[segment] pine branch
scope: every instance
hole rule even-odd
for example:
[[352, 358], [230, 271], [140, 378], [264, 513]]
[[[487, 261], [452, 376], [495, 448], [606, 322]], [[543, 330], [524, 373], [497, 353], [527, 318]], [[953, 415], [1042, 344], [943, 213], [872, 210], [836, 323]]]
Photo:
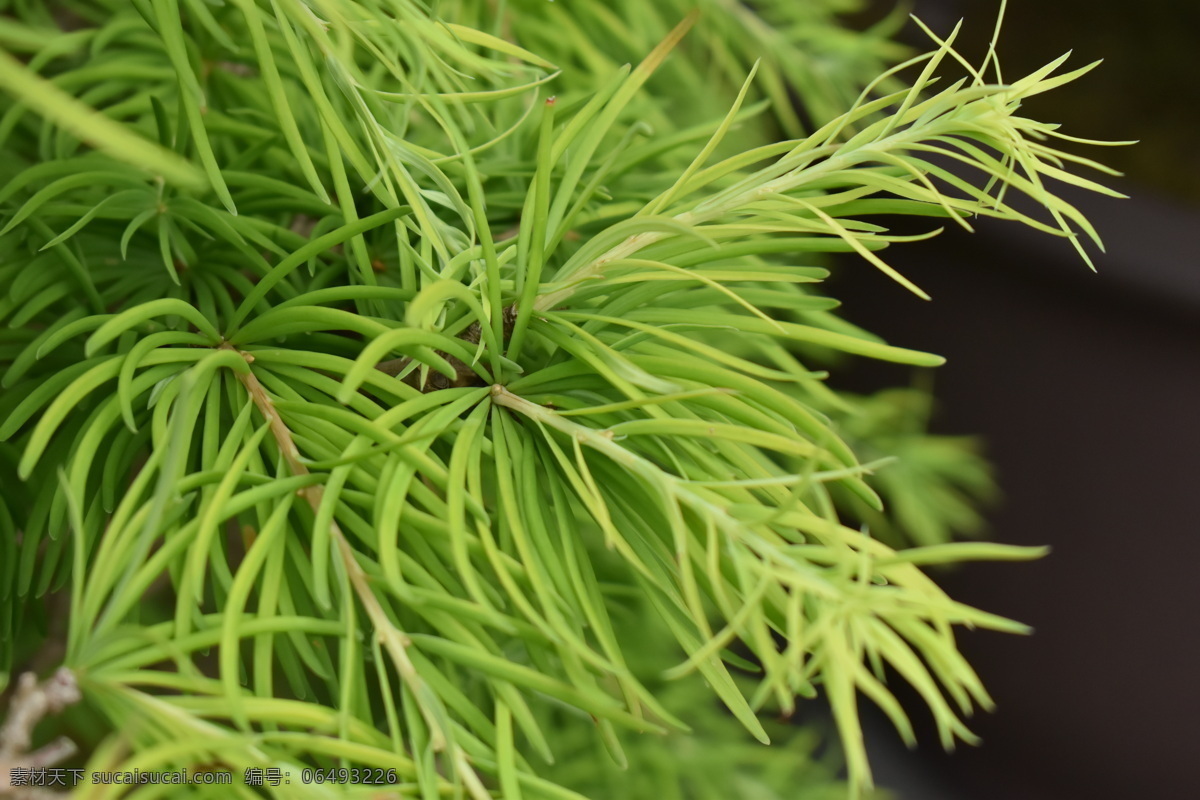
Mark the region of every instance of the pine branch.
[[[5, 56], [0, 83], [15, 99], [0, 125], [0, 586], [0, 675], [46, 641], [43, 596], [67, 597], [64, 664], [107, 727], [77, 741], [92, 767], [278, 769], [303, 796], [353, 796], [359, 789], [301, 780], [305, 769], [349, 767], [386, 769], [399, 796], [566, 800], [662, 796], [665, 786], [707, 797], [859, 796], [872, 784], [857, 707], [868, 696], [911, 743], [913, 725], [883, 677], [890, 669], [918, 690], [946, 746], [972, 738], [961, 718], [992, 701], [955, 643], [956, 625], [1020, 633], [1025, 627], [949, 599], [922, 570], [931, 563], [1038, 558], [1043, 550], [947, 540], [977, 526], [991, 478], [967, 441], [928, 436], [925, 393], [885, 392], [866, 399], [839, 392], [830, 374], [850, 355], [932, 368], [941, 357], [890, 344], [836, 316], [837, 301], [821, 294], [833, 253], [852, 253], [923, 296], [881, 253], [926, 237], [892, 235], [875, 221], [887, 213], [946, 219], [969, 230], [972, 216], [995, 216], [1064, 238], [1083, 255], [1100, 240], [1085, 218], [1052, 190], [1055, 181], [1112, 194], [1074, 171], [1103, 166], [1050, 146], [1056, 127], [1020, 116], [1022, 101], [1086, 73], [1056, 74], [1062, 60], [1019, 80], [1001, 80], [994, 44], [979, 69], [933, 32], [934, 50], [914, 57], [887, 40], [888, 25], [857, 34], [838, 25], [839, 2], [737, 4], [720, 0], [495, 3], [470, 0], [435, 9], [395, 0], [322, 0], [312, 3], [85, 0], [61, 39], [38, 4], [17, 4], [0, 40], [25, 60]], [[31, 726], [69, 694], [22, 677], [6, 758], [42, 763], [66, 751], [28, 751]], [[812, 730], [774, 724], [818, 691], [830, 699], [849, 781], [843, 783]], [[1046, 218], [1027, 215], [1006, 201], [1010, 190], [1036, 199]], [[788, 739], [777, 767], [753, 742]]]

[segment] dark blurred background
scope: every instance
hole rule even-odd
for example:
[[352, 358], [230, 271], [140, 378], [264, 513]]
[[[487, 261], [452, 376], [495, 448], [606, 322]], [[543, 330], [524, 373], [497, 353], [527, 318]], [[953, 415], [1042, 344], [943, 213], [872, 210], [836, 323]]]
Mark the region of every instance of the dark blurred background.
[[[1011, 225], [980, 222], [975, 237], [950, 229], [933, 241], [896, 248], [884, 255], [933, 297], [932, 304], [919, 300], [863, 262], [844, 262], [832, 294], [844, 300], [843, 314], [898, 345], [938, 352], [950, 360], [934, 374], [939, 406], [933, 425], [937, 433], [981, 433], [1005, 494], [991, 516], [989, 539], [1054, 547], [1050, 557], [1032, 564], [974, 565], [938, 576], [952, 597], [1034, 625], [1032, 638], [966, 633], [961, 644], [997, 700], [997, 711], [971, 720], [984, 745], [942, 754], [931, 724], [925, 724], [918, 754], [906, 756], [883, 721], [871, 733], [879, 782], [914, 800], [1054, 800], [1200, 797], [1194, 762], [1200, 757], [1200, 659], [1197, 502], [1200, 494], [1200, 268], [1195, 241], [1200, 221], [1200, 74], [1195, 64], [1200, 3], [1163, 0], [1124, 2], [1011, 0], [999, 50], [1006, 77], [1021, 76], [1073, 48], [1069, 69], [1103, 57], [1105, 63], [1078, 82], [1028, 103], [1030, 117], [1063, 123], [1063, 132], [1090, 138], [1142, 141], [1131, 148], [1070, 147], [1127, 173], [1112, 184], [1132, 197], [1128, 201], [1068, 193], [1094, 222], [1108, 248], [1090, 272], [1067, 243]], [[961, 16], [968, 20], [959, 48], [977, 64], [987, 45], [998, 2], [914, 0], [912, 10], [936, 31], [946, 34]], [[912, 379], [903, 371], [863, 365], [850, 380], [863, 390]], [[884, 3], [857, 21], [866, 24], [887, 11]], [[910, 25], [905, 38], [923, 48], [922, 34]]]

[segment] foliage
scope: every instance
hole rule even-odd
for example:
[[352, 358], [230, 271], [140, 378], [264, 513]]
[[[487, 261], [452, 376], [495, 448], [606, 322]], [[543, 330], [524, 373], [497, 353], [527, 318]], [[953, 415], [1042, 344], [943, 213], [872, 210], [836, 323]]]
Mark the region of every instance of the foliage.
[[[884, 677], [909, 681], [930, 706], [945, 745], [972, 737], [959, 718], [991, 700], [954, 644], [955, 624], [1021, 632], [1022, 626], [947, 598], [921, 567], [974, 558], [1030, 558], [1041, 551], [946, 540], [977, 522], [964, 498], [991, 486], [976, 455], [888, 421], [912, 400], [836, 394], [818, 367], [843, 353], [930, 368], [942, 358], [890, 345], [833, 315], [837, 302], [819, 294], [828, 253], [854, 253], [922, 297], [879, 253], [900, 238], [869, 219], [884, 214], [1011, 219], [1079, 244], [1093, 229], [1046, 181], [1108, 191], [1067, 168], [1098, 165], [1051, 147], [1056, 127], [1019, 116], [1021, 102], [1086, 72], [1055, 73], [1062, 62], [1005, 82], [993, 51], [977, 69], [933, 33], [934, 50], [911, 58], [886, 41], [893, 22], [859, 35], [837, 24], [850, 2], [762, 3], [760, 18], [736, 2], [443, 2], [432, 8], [405, 0], [89, 0], [51, 4], [6, 2], [0, 80], [13, 99], [0, 117], [0, 364], [4, 393], [0, 403], [0, 671], [35, 662], [64, 623], [65, 663], [105, 730], [88, 743], [90, 768], [281, 768], [292, 780], [272, 796], [785, 797], [803, 785], [838, 796], [871, 786], [855, 698], [865, 694], [911, 739], [911, 726]], [[831, 704], [849, 781], [814, 753], [816, 729], [778, 726], [786, 755], [750, 743], [769, 740], [765, 718], [820, 692]], [[391, 794], [369, 787], [301, 784], [303, 766], [386, 766], [401, 779]], [[857, 517], [887, 530], [894, 546], [907, 534], [925, 546], [899, 550], [846, 522]], [[1008, 203], [1010, 194], [1031, 195], [1047, 212], [1035, 220]], [[229, 795], [229, 787], [190, 786], [194, 796]]]

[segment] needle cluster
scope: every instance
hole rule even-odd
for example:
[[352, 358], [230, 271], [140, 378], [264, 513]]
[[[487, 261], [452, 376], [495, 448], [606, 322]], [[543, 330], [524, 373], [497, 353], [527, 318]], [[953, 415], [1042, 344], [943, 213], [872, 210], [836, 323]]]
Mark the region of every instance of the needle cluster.
[[[90, 739], [75, 735], [91, 770], [281, 768], [291, 785], [261, 788], [277, 797], [665, 798], [842, 797], [871, 787], [857, 704], [869, 698], [909, 741], [913, 728], [887, 681], [908, 681], [929, 706], [946, 747], [971, 736], [961, 718], [991, 700], [955, 644], [956, 625], [1019, 632], [1022, 625], [955, 602], [924, 571], [925, 566], [979, 558], [1033, 558], [1041, 551], [948, 540], [978, 523], [973, 504], [991, 483], [970, 447], [923, 434], [924, 396], [906, 389], [863, 399], [836, 391], [826, 368], [845, 354], [931, 368], [942, 358], [889, 344], [838, 317], [823, 287], [833, 253], [849, 254], [924, 297], [884, 260], [886, 248], [916, 238], [889, 234], [880, 215], [918, 215], [965, 227], [982, 215], [1032, 226], [1080, 248], [1095, 232], [1050, 186], [1056, 181], [1107, 192], [1075, 170], [1099, 165], [1055, 147], [1069, 136], [1021, 114], [1022, 103], [1087, 71], [1058, 74], [1061, 59], [1030, 75], [1005, 81], [993, 51], [976, 67], [931, 31], [932, 50], [915, 56], [888, 41], [893, 21], [861, 34], [838, 25], [845, 2], [759, 2], [757, 13], [732, 0], [536, 2], [368, 0], [15, 0], [0, 4], [0, 322], [0, 684], [56, 644], [82, 695]], [[777, 723], [817, 693], [830, 703], [848, 777], [841, 783], [815, 728]], [[391, 788], [303, 784], [302, 769], [379, 766], [400, 776]], [[1028, 194], [1045, 212], [1032, 218], [1008, 200]], [[185, 795], [229, 797], [230, 788], [193, 785]]]

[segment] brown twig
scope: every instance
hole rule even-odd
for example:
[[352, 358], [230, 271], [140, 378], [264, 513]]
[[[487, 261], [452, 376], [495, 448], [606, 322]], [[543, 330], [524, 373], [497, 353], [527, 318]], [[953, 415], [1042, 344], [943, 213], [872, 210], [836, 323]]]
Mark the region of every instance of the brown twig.
[[41, 787], [13, 785], [12, 776], [16, 769], [44, 769], [62, 762], [76, 752], [76, 745], [67, 737], [60, 737], [33, 752], [29, 752], [33, 739], [33, 732], [39, 722], [48, 714], [55, 714], [81, 699], [81, 694], [72, 672], [63, 666], [52, 677], [39, 684], [35, 673], [27, 672], [20, 676], [9, 707], [7, 718], [0, 730], [0, 796], [14, 800], [41, 800], [66, 796]]
[[[407, 637], [393, 625], [368, 585], [368, 577], [357, 562], [353, 549], [336, 521], [330, 521], [332, 537], [351, 585], [376, 629], [376, 633], [388, 650], [401, 677], [412, 685], [421, 681], [406, 651], [410, 643]], [[240, 381], [247, 391], [259, 412], [269, 424], [271, 435], [279, 448], [291, 475], [309, 475], [309, 470], [302, 460], [290, 430], [279, 415], [270, 396], [252, 371], [237, 374]], [[298, 494], [306, 500], [315, 514], [318, 510], [324, 496], [324, 485], [317, 484], [299, 489]], [[443, 735], [436, 720], [430, 719], [436, 747], [444, 746]], [[242, 356], [250, 363], [254, 358], [243, 351]]]

